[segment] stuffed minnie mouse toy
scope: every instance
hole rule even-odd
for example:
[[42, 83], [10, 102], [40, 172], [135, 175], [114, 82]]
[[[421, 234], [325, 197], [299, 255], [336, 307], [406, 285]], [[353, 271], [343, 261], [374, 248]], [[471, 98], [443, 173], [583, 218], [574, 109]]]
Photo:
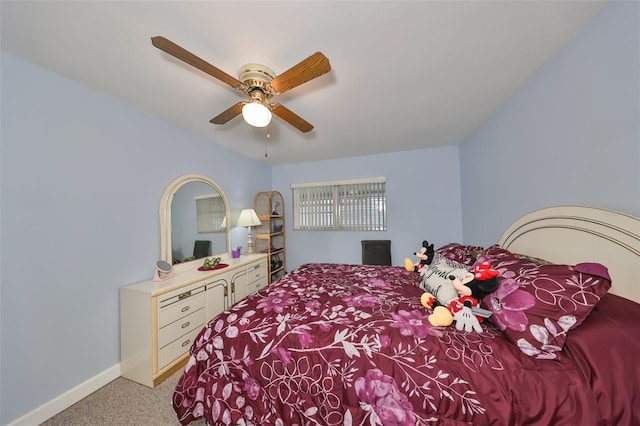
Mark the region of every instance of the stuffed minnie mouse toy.
[[[488, 317], [491, 312], [479, 308], [479, 303], [484, 297], [497, 289], [498, 285], [497, 277], [500, 272], [491, 269], [491, 262], [485, 261], [475, 267], [473, 273], [469, 273], [461, 280], [453, 276], [448, 276], [453, 286], [457, 291], [459, 298], [452, 301], [447, 305], [443, 305], [430, 293], [426, 292], [421, 297], [421, 304], [429, 309], [433, 309], [433, 313], [427, 318], [432, 326], [449, 326], [455, 321], [457, 330], [482, 332], [481, 322], [484, 317]], [[482, 316], [476, 314], [476, 312], [482, 313]]]

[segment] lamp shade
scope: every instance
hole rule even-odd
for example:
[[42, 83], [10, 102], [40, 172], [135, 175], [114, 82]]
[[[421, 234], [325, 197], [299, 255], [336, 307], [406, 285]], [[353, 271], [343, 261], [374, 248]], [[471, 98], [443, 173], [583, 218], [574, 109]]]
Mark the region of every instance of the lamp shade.
[[255, 127], [263, 127], [267, 126], [271, 122], [272, 114], [270, 110], [260, 102], [251, 102], [244, 105], [242, 109], [242, 114], [245, 121], [249, 124]]
[[253, 209], [245, 209], [241, 211], [237, 224], [237, 226], [242, 227], [246, 227], [257, 226], [262, 225], [256, 213]]

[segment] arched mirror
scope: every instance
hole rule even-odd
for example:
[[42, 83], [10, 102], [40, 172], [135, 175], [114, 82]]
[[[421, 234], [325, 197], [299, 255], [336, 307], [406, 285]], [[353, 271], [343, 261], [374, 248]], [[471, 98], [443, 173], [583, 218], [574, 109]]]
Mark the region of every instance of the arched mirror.
[[230, 212], [228, 201], [223, 191], [217, 183], [205, 176], [197, 174], [187, 174], [177, 178], [170, 183], [161, 196], [159, 208], [160, 244], [160, 259], [174, 264], [177, 269], [187, 268], [187, 266], [182, 266], [202, 258], [212, 256], [229, 257], [230, 243], [230, 228], [227, 224]]

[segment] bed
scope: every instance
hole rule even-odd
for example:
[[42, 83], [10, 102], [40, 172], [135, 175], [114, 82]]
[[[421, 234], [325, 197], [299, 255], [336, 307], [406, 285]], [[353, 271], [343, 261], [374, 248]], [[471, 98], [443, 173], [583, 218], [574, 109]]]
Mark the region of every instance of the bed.
[[640, 369], [636, 368], [640, 353], [640, 291], [640, 219], [629, 215], [596, 208], [564, 206], [538, 210], [514, 222], [493, 247], [476, 247], [452, 242], [437, 249], [434, 263], [471, 270], [474, 264], [488, 259], [499, 273], [499, 289], [482, 299], [482, 307], [492, 311], [491, 317], [481, 323], [482, 332], [458, 331], [455, 326], [435, 327], [428, 322], [430, 312], [419, 303], [425, 290], [426, 274], [410, 272], [403, 267], [314, 263], [303, 265], [212, 319], [195, 340], [188, 363], [174, 391], [173, 405], [181, 424], [204, 418], [211, 425], [514, 425], [640, 425]]

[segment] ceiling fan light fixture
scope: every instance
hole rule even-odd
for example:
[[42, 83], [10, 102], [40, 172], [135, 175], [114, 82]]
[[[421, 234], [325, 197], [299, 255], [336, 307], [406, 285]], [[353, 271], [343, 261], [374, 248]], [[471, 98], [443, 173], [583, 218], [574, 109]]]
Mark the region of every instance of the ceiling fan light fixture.
[[270, 122], [272, 117], [272, 113], [266, 106], [259, 102], [254, 101], [244, 105], [242, 109], [242, 114], [245, 121], [250, 125], [256, 127], [266, 127]]

